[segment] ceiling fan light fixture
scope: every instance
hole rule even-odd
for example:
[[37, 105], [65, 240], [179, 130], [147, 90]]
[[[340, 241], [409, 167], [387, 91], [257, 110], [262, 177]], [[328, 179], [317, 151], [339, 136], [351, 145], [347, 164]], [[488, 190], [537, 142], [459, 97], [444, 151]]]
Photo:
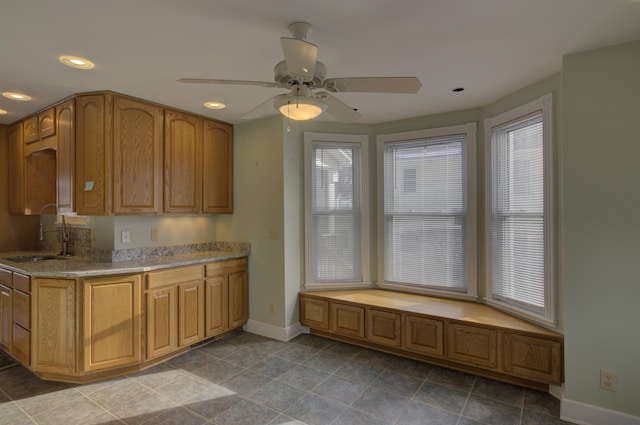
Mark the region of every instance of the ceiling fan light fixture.
[[311, 97], [302, 97], [289, 95], [281, 98], [276, 101], [276, 107], [280, 112], [283, 115], [290, 119], [301, 121], [314, 119], [327, 109], [327, 104], [321, 100]]

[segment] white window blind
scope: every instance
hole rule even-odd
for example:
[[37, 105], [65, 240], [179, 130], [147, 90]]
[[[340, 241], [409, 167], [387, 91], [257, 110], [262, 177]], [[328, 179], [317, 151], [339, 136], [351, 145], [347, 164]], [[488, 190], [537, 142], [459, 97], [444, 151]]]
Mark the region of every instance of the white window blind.
[[544, 182], [543, 111], [539, 111], [493, 129], [491, 138], [492, 200], [491, 236], [492, 240], [492, 281], [493, 299], [513, 304], [543, 316], [545, 307]]
[[366, 146], [367, 136], [320, 133], [305, 133], [305, 188], [306, 252], [306, 288], [368, 285], [367, 257], [368, 245], [368, 234], [363, 229], [368, 226], [368, 212], [363, 206], [367, 203], [366, 188], [366, 165], [362, 162], [366, 154]]
[[467, 195], [467, 169], [466, 134], [384, 143], [384, 278], [386, 282], [431, 289], [467, 292], [467, 251], [466, 247]]

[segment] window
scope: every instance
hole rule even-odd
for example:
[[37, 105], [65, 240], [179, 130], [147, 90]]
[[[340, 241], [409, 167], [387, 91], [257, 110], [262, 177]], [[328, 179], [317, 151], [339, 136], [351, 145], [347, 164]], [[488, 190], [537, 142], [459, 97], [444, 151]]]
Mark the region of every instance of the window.
[[313, 133], [305, 132], [305, 191], [306, 245], [306, 281], [305, 288], [355, 287], [369, 285], [368, 244], [369, 230], [368, 226], [367, 161], [367, 146], [368, 136]]
[[548, 324], [553, 324], [555, 319], [554, 306], [553, 252], [552, 175], [552, 151], [551, 94], [516, 109], [487, 120], [485, 124], [488, 145], [487, 152], [487, 298], [490, 303]]
[[475, 122], [466, 125], [413, 132], [378, 136], [378, 175], [382, 177], [382, 192], [379, 203], [379, 234], [383, 235], [379, 245], [380, 287], [401, 287], [405, 290], [410, 288], [416, 292], [445, 292], [463, 297], [476, 295], [476, 258], [475, 151]]

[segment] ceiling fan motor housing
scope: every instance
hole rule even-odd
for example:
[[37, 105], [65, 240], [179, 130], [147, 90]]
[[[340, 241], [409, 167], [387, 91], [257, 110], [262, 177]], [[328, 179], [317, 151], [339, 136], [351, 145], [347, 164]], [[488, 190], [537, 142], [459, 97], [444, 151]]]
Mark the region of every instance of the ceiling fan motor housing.
[[327, 70], [326, 66], [322, 63], [318, 61], [316, 63], [313, 79], [304, 81], [294, 77], [288, 72], [286, 61], [281, 61], [274, 68], [275, 75], [274, 80], [280, 86], [285, 88], [297, 85], [305, 85], [312, 89], [321, 87], [326, 78]]

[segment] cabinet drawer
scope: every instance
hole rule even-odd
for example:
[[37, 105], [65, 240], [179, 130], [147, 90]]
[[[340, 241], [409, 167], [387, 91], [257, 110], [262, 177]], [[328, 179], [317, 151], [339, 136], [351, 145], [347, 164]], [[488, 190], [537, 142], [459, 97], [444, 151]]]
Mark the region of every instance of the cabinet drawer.
[[504, 353], [503, 364], [504, 370], [508, 373], [528, 379], [560, 385], [562, 381], [562, 372], [561, 368], [562, 360], [562, 356], [561, 343], [558, 341], [513, 334], [505, 332], [503, 335], [503, 345]]
[[303, 297], [301, 299], [301, 324], [313, 329], [329, 330], [329, 302], [325, 300]]
[[17, 273], [13, 273], [13, 288], [26, 293], [30, 293], [31, 291], [30, 284], [30, 280], [29, 276], [24, 275]]
[[353, 337], [364, 338], [365, 334], [365, 311], [364, 307], [350, 305], [339, 303], [331, 303], [331, 318], [330, 316], [331, 331], [344, 335]]
[[497, 331], [473, 326], [457, 324], [448, 324], [448, 357], [452, 360], [459, 361], [489, 368], [497, 368]]
[[30, 323], [30, 295], [14, 290], [12, 300], [12, 305], [13, 321], [27, 330], [31, 328]]
[[366, 313], [367, 333], [367, 339], [372, 342], [379, 343], [385, 345], [399, 347], [401, 343], [401, 316], [400, 314], [374, 309], [367, 309]]
[[238, 271], [246, 270], [247, 264], [247, 258], [241, 258], [239, 259], [227, 260], [206, 264], [206, 277], [228, 274]]
[[444, 356], [444, 326], [443, 321], [418, 316], [408, 315], [405, 318], [405, 326], [404, 331], [403, 346], [409, 350], [440, 357]]
[[15, 322], [13, 325], [12, 340], [12, 354], [14, 358], [27, 367], [30, 363], [30, 332], [26, 330], [17, 324]]
[[4, 285], [10, 288], [14, 287], [13, 286], [12, 279], [12, 272], [4, 269], [0, 269], [0, 284]]
[[201, 279], [203, 278], [203, 266], [188, 266], [190, 267], [174, 268], [164, 271], [154, 272], [147, 274], [147, 289], [151, 289], [169, 285]]

